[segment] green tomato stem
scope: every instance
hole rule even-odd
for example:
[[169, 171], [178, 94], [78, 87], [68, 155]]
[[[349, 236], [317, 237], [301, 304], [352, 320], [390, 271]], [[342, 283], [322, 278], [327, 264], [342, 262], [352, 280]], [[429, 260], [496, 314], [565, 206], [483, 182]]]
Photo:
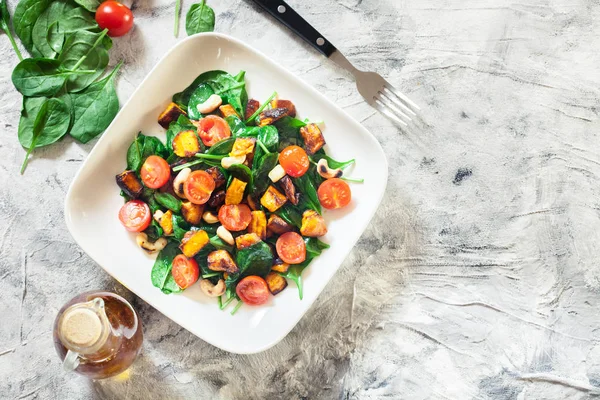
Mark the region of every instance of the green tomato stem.
[[249, 124], [248, 123], [256, 118], [269, 104], [277, 95], [277, 92], [274, 92], [264, 104], [249, 118], [245, 121], [245, 124]]

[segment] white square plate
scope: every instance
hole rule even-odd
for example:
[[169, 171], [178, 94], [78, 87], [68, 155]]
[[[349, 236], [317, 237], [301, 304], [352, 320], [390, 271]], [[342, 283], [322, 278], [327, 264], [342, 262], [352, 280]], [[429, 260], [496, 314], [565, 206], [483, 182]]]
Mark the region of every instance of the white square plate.
[[[66, 198], [65, 211], [66, 222], [71, 234], [84, 251], [118, 281], [172, 320], [209, 343], [227, 351], [243, 354], [255, 353], [268, 349], [284, 338], [310, 307], [352, 249], [378, 208], [386, 187], [388, 171], [386, 158], [379, 143], [372, 135], [337, 106], [282, 67], [241, 42], [226, 35], [211, 33], [193, 36], [181, 41], [159, 62], [125, 105], [94, 148], [73, 181]], [[116, 216], [123, 203], [114, 177], [126, 167], [126, 152], [137, 132], [154, 135], [165, 141], [165, 131], [157, 123], [157, 117], [170, 101], [173, 94], [184, 89], [200, 74], [210, 70], [224, 70], [234, 75], [245, 69], [249, 96], [264, 101], [275, 89], [282, 98], [293, 100], [301, 118], [325, 121], [324, 134], [328, 144], [327, 152], [338, 160], [357, 159], [351, 175], [365, 178], [365, 184], [352, 184], [353, 202], [343, 210], [324, 213], [330, 232], [322, 239], [332, 246], [310, 264], [304, 274], [304, 300], [299, 300], [297, 289], [293, 283], [264, 306], [258, 307], [243, 306], [234, 317], [227, 311], [220, 311], [215, 300], [204, 297], [197, 284], [178, 295], [166, 295], [152, 285], [150, 275], [155, 257], [146, 255], [136, 244], [134, 235], [124, 230]]]

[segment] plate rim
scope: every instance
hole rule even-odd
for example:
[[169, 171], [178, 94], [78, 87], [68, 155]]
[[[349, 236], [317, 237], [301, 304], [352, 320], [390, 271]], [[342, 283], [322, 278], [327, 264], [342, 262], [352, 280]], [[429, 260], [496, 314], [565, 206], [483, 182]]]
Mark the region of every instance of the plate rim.
[[[171, 54], [188, 42], [213, 37], [231, 42], [242, 47], [259, 58], [261, 62], [269, 63], [285, 73], [312, 96], [318, 97], [323, 101], [343, 114], [344, 118], [376, 146], [383, 157], [385, 176], [383, 186], [375, 207], [370, 212], [366, 225], [352, 245], [354, 247], [372, 221], [375, 214], [380, 207], [386, 192], [389, 178], [389, 162], [381, 144], [374, 135], [340, 107], [315, 88], [300, 78], [283, 66], [260, 51], [238, 39], [226, 34], [214, 32], [193, 34], [172, 46], [147, 74], [120, 109], [118, 114], [104, 132], [110, 131], [118, 116], [136, 96], [139, 91], [143, 88], [153, 74]], [[70, 217], [72, 205], [74, 188], [83, 172], [87, 167], [101, 143], [110, 140], [108, 136], [103, 133], [90, 152], [81, 166], [71, 180], [65, 197], [64, 210], [64, 217], [69, 233], [80, 248], [113, 279], [114, 279], [163, 315], [202, 340], [220, 349], [237, 354], [254, 354], [262, 352], [276, 345], [290, 333], [309, 310], [339, 270], [341, 266], [351, 253], [346, 254], [318, 294], [312, 299], [303, 300], [309, 303], [303, 312], [298, 313], [290, 327], [267, 343], [249, 350], [242, 350], [228, 344], [216, 344], [211, 340], [201, 336], [181, 323], [144, 296], [140, 295], [137, 291], [130, 288], [128, 284], [122, 282], [105, 268], [81, 243], [74, 231], [73, 223]]]

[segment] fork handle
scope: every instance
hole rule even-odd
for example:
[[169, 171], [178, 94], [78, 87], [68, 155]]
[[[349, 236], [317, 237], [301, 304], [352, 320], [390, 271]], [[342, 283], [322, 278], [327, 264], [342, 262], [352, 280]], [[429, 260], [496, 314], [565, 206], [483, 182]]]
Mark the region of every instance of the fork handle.
[[316, 49], [327, 57], [337, 50], [330, 42], [289, 6], [284, 0], [254, 0], [254, 2], [261, 6], [265, 10], [270, 13], [273, 17], [293, 31]]

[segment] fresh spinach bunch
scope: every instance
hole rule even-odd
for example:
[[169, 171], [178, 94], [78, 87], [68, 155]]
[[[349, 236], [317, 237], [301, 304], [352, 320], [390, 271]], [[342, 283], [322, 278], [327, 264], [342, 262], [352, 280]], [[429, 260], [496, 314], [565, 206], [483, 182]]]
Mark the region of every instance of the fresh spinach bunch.
[[[82, 143], [88, 142], [103, 132], [113, 120], [120, 106], [114, 85], [115, 76], [123, 63], [118, 64], [106, 77], [100, 79], [109, 63], [108, 51], [112, 46], [112, 41], [107, 35], [107, 30], [101, 31], [91, 12], [95, 11], [100, 2], [96, 0], [55, 0], [21, 0], [17, 5], [13, 19], [15, 31], [25, 47], [35, 57], [22, 60], [15, 68], [11, 76], [14, 86], [24, 96], [22, 113], [18, 131], [20, 143], [28, 150], [22, 173], [33, 149], [51, 144], [68, 134]], [[44, 113], [49, 113], [54, 116], [59, 115], [66, 128], [64, 132], [48, 128], [35, 130], [36, 121], [48, 118]], [[8, 32], [8, 15], [5, 0], [0, 0], [0, 28]]]

